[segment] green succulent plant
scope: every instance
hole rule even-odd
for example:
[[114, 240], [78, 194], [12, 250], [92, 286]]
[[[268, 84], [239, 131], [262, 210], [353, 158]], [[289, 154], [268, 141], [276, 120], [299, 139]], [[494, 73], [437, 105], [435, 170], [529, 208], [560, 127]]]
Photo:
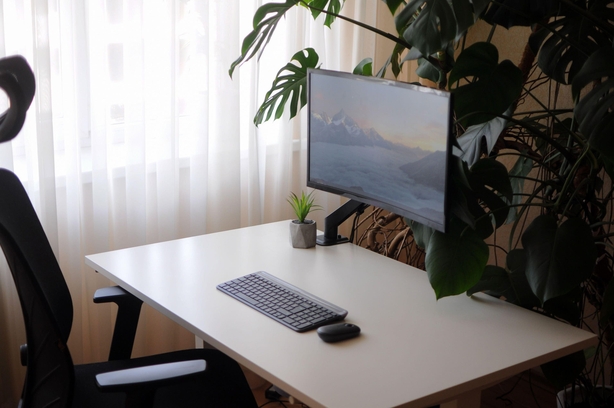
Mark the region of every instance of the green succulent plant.
[[299, 223], [305, 223], [305, 219], [311, 211], [321, 209], [319, 205], [315, 204], [315, 199], [313, 191], [306, 195], [303, 191], [300, 197], [292, 192], [287, 200], [290, 204], [296, 216]]

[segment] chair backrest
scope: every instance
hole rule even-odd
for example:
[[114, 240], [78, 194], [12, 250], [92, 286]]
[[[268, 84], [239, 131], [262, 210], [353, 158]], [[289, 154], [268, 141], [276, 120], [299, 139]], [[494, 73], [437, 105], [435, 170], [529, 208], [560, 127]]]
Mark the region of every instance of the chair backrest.
[[72, 301], [68, 288], [51, 247], [33, 207], [19, 179], [11, 172], [5, 169], [0, 169], [0, 243], [12, 274], [19, 297], [23, 313], [27, 339], [27, 371], [21, 406], [26, 407], [63, 407], [70, 406], [74, 381], [74, 369], [71, 357], [66, 344], [71, 330], [73, 315]]
[[26, 113], [33, 99], [35, 92], [35, 80], [33, 72], [23, 56], [16, 55], [14, 56], [0, 58], [0, 88], [2, 88], [9, 100], [9, 109], [0, 115], [0, 142], [11, 140], [19, 133], [25, 120]]

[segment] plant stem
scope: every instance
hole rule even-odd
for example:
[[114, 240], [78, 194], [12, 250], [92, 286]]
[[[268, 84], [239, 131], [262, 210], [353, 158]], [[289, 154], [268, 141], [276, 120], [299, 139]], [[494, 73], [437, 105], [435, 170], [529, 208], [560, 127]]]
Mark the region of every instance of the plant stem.
[[[324, 9], [317, 8], [302, 0], [299, 1], [302, 5], [310, 10], [315, 10], [325, 14], [333, 16], [340, 19], [351, 23], [382, 36], [408, 49], [412, 49], [412, 45], [405, 41], [402, 37], [393, 35], [389, 33], [366, 24], [361, 22], [336, 13], [330, 12]], [[443, 72], [444, 72], [440, 65], [440, 61], [436, 58], [432, 56], [423, 56], [423, 58], [427, 59], [432, 65]]]
[[497, 24], [493, 24], [490, 31], [488, 36], [486, 42], [491, 43], [494, 35], [495, 29], [496, 31]]
[[582, 160], [588, 153], [588, 148], [585, 148], [581, 155], [575, 162], [566, 177], [563, 186], [555, 203], [555, 208], [559, 207], [564, 196], [566, 192], [573, 180], [573, 175], [575, 174], [583, 160]]
[[544, 203], [538, 204], [533, 204], [531, 203], [534, 198], [537, 197], [537, 194], [548, 187], [550, 183], [544, 183], [539, 185], [535, 191], [534, 190], [525, 203], [518, 205], [521, 209], [517, 215], [517, 217], [513, 224], [509, 235], [508, 242], [508, 247], [513, 250], [513, 240], [518, 223], [525, 211], [527, 211], [529, 207], [534, 206], [543, 207], [548, 206]]
[[607, 32], [610, 37], [614, 36], [614, 32], [611, 25], [603, 24], [603, 21], [599, 20], [600, 19], [595, 18], [595, 13], [589, 11], [577, 5], [573, 2], [568, 0], [560, 0], [560, 2], [572, 8], [581, 15], [595, 25]]
[[408, 43], [401, 37], [397, 37], [387, 32], [381, 30], [374, 27], [353, 19], [347, 17], [340, 14], [333, 13], [326, 10], [315, 7], [306, 2], [301, 0], [300, 3], [307, 8], [311, 10], [315, 10], [328, 15], [344, 20], [361, 27], [380, 35], [393, 41], [409, 49], [413, 47]]
[[530, 125], [524, 121], [519, 120], [509, 116], [503, 115], [497, 115], [500, 117], [516, 124], [528, 130], [535, 136], [541, 138], [547, 142], [555, 149], [567, 159], [572, 162], [574, 159], [573, 155], [569, 152], [567, 148], [563, 146], [550, 137], [539, 130], [535, 127]]

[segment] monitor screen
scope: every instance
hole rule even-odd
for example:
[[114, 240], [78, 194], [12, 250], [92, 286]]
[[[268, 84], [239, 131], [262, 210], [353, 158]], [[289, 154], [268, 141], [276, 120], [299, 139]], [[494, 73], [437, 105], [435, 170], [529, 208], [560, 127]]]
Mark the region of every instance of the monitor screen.
[[318, 69], [311, 69], [308, 74], [309, 115], [308, 124], [308, 157], [307, 186], [333, 193], [390, 211], [446, 233], [447, 223], [446, 187], [448, 176], [448, 159], [451, 149], [451, 93], [408, 83]]

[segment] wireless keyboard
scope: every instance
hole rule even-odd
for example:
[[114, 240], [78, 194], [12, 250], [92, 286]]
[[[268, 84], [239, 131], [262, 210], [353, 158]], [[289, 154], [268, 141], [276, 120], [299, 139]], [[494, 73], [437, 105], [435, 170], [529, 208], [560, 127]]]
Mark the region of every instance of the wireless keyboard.
[[298, 332], [304, 332], [332, 322], [343, 320], [348, 312], [341, 308], [319, 298], [263, 271], [260, 271], [217, 285], [218, 289], [273, 319]]

